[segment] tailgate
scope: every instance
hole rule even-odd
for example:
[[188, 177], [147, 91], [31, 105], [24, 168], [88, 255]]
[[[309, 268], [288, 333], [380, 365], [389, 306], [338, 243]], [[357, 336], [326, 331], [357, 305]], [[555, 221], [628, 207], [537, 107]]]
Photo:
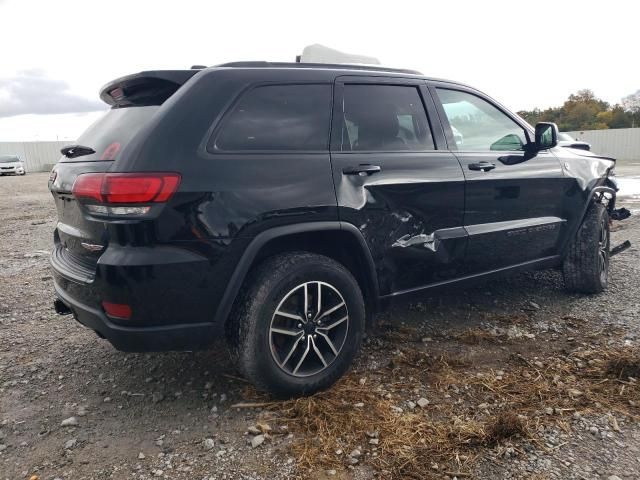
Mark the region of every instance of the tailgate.
[[89, 217], [72, 194], [72, 187], [78, 175], [90, 173], [103, 173], [109, 171], [116, 164], [123, 150], [151, 120], [160, 107], [156, 106], [137, 106], [125, 108], [113, 108], [97, 121], [78, 139], [77, 144], [88, 147], [87, 153], [73, 158], [62, 157], [52, 171], [49, 187], [56, 204], [58, 223], [54, 236], [55, 244], [51, 260], [53, 265], [58, 271], [75, 280], [89, 281], [93, 279], [98, 259], [109, 243], [105, 222]]

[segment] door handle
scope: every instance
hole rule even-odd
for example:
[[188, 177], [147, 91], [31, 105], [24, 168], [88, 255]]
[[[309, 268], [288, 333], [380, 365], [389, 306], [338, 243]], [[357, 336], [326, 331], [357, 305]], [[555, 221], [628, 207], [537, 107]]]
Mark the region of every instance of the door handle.
[[482, 161], [478, 163], [472, 163], [467, 166], [471, 170], [477, 171], [481, 171], [485, 172], [493, 169], [497, 166], [493, 163], [491, 163], [486, 161]]
[[346, 167], [342, 170], [343, 174], [348, 175], [355, 175], [364, 176], [371, 175], [377, 173], [381, 171], [381, 167], [377, 165], [361, 164], [357, 166], [352, 166]]

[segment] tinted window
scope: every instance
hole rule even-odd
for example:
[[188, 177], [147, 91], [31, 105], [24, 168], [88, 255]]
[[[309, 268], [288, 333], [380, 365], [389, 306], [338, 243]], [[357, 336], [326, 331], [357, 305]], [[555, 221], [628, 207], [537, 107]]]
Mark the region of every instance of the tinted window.
[[342, 134], [342, 150], [391, 151], [400, 151], [405, 150], [414, 151], [435, 149], [425, 110], [418, 89], [410, 86], [376, 85], [345, 85], [344, 94], [344, 126]]
[[72, 158], [62, 157], [61, 161], [66, 162], [96, 160], [116, 160], [118, 155], [133, 138], [151, 119], [160, 107], [156, 106], [135, 106], [137, 107], [115, 108], [108, 111], [94, 123], [78, 138], [77, 142], [69, 142], [93, 148], [96, 153]]
[[527, 142], [524, 130], [503, 112], [488, 102], [472, 94], [460, 91], [444, 89], [437, 89], [439, 98], [443, 105], [445, 113], [451, 126], [455, 143], [459, 150], [476, 151], [522, 151]]
[[214, 147], [221, 150], [323, 150], [328, 148], [328, 138], [330, 122], [331, 95], [331, 85], [274, 85], [258, 87], [247, 92], [239, 101], [223, 121], [222, 127], [215, 140], [215, 145], [210, 144], [208, 148]]

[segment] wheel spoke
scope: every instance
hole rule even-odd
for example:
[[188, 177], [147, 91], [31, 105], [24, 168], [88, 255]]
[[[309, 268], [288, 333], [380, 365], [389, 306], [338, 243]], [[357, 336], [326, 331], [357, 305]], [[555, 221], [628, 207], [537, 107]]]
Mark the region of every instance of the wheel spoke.
[[308, 283], [305, 283], [303, 288], [304, 292], [304, 310], [303, 314], [306, 318], [308, 314], [309, 308], [309, 300]]
[[292, 319], [300, 321], [304, 323], [306, 323], [306, 319], [299, 315], [294, 314], [286, 312], [279, 310], [275, 311], [275, 315], [281, 316]]
[[293, 330], [281, 328], [273, 327], [272, 326], [271, 331], [272, 333], [276, 333], [284, 335], [293, 336], [298, 336], [304, 333], [300, 330]]
[[294, 341], [292, 346], [290, 350], [284, 360], [280, 363], [281, 366], [285, 366], [297, 348], [301, 337], [300, 337]]
[[329, 325], [320, 327], [317, 327], [317, 330], [322, 330], [326, 331], [330, 330], [344, 322], [348, 319], [348, 316], [345, 316], [340, 319]]
[[317, 333], [323, 338], [329, 346], [335, 356], [337, 356], [338, 352], [335, 347], [332, 341], [331, 341], [329, 337], [326, 333], [318, 331]]
[[321, 352], [316, 345], [316, 344], [313, 338], [311, 337], [310, 336], [312, 346], [315, 352], [321, 361], [325, 368], [328, 365]]
[[320, 315], [322, 302], [322, 285], [319, 281], [317, 284], [318, 288], [317, 295], [317, 309], [315, 317], [316, 319]]
[[311, 339], [310, 335], [307, 340], [307, 345], [303, 354], [293, 371], [293, 375], [295, 375], [302, 364], [306, 358], [310, 350]]
[[342, 302], [341, 302], [337, 305], [331, 308], [322, 314], [318, 319], [319, 320], [333, 313], [345, 305], [344, 301]]

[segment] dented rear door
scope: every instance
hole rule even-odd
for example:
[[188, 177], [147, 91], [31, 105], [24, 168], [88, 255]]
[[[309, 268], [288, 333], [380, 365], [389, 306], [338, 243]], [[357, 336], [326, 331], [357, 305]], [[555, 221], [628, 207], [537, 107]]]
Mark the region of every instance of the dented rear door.
[[336, 79], [331, 152], [332, 166], [340, 219], [354, 225], [360, 230], [370, 249], [376, 265], [381, 294], [386, 295], [409, 291], [450, 279], [460, 274], [466, 246], [466, 232], [463, 227], [464, 203], [464, 176], [459, 162], [450, 151], [438, 149], [444, 146], [443, 132], [435, 114], [433, 102], [423, 80], [401, 78], [344, 76]]

